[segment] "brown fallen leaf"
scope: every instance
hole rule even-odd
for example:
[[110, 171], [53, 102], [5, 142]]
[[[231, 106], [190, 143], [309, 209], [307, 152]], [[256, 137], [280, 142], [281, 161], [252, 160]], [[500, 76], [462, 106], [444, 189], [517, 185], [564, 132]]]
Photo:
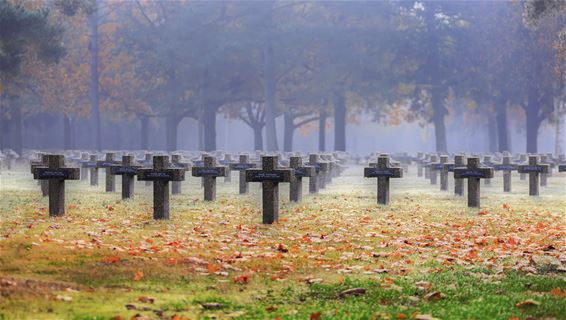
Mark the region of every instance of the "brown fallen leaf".
[[521, 307], [536, 306], [540, 305], [541, 303], [535, 300], [529, 299], [522, 301], [516, 304], [515, 306], [521, 308]]
[[428, 290], [432, 288], [432, 284], [430, 282], [424, 281], [418, 281], [420, 282], [416, 282], [415, 285], [417, 288], [418, 289], [424, 291]]
[[425, 301], [435, 301], [440, 300], [445, 297], [444, 296], [440, 291], [435, 291], [427, 294], [423, 297]]
[[153, 304], [155, 302], [155, 298], [143, 296], [140, 296], [138, 299], [138, 301], [144, 303], [148, 303]]
[[321, 318], [321, 312], [315, 312], [317, 313], [312, 313], [309, 318], [311, 320], [320, 320]]
[[338, 297], [341, 298], [347, 297], [350, 296], [358, 296], [362, 295], [366, 293], [366, 289], [364, 288], [351, 288], [353, 289], [348, 289], [343, 291], [339, 293]]
[[204, 303], [200, 305], [207, 310], [213, 310], [222, 309], [223, 307], [224, 306], [220, 303]]

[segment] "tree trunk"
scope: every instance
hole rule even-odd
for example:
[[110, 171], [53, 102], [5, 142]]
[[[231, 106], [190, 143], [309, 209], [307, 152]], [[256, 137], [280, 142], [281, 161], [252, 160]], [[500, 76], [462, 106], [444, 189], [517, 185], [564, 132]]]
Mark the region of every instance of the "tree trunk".
[[536, 93], [529, 93], [527, 104], [525, 107], [526, 118], [527, 132], [527, 153], [537, 153], [538, 147], [538, 129], [540, 125], [538, 114], [538, 106], [537, 102]]
[[149, 150], [149, 116], [145, 115], [141, 115], [140, 118], [140, 138], [141, 136], [140, 146], [141, 150]]
[[212, 107], [209, 107], [204, 109], [202, 120], [202, 124], [204, 132], [204, 151], [213, 151], [217, 149], [216, 142], [216, 109]]
[[286, 113], [284, 115], [284, 151], [287, 152], [291, 152], [293, 147], [293, 136], [295, 127], [294, 126], [293, 118], [290, 114]]
[[446, 153], [447, 151], [447, 145], [445, 120], [446, 110], [443, 103], [444, 98], [443, 97], [440, 90], [436, 89], [431, 91], [431, 99], [433, 110], [433, 116], [432, 120], [435, 127], [436, 150], [437, 152]]
[[340, 92], [336, 92], [334, 102], [334, 111], [335, 133], [335, 145], [334, 149], [337, 151], [346, 151], [346, 103], [345, 99], [344, 94]]
[[98, 151], [102, 151], [101, 138], [101, 128], [99, 106], [99, 81], [98, 58], [99, 47], [98, 44], [98, 8], [95, 0], [95, 4], [96, 6], [89, 18], [90, 30], [91, 31], [89, 48], [90, 50], [90, 69], [91, 73], [90, 82], [90, 90], [91, 110], [95, 128], [94, 139], [94, 146]]
[[502, 152], [505, 151], [511, 152], [510, 147], [508, 131], [507, 110], [507, 98], [503, 98], [497, 101], [496, 110], [497, 132], [498, 142], [498, 151]]
[[319, 123], [319, 134], [318, 149], [321, 153], [325, 151], [326, 139], [326, 127], [327, 113], [326, 111], [322, 111], [320, 112]]
[[71, 135], [71, 129], [72, 131], [70, 118], [67, 114], [63, 116], [64, 128], [64, 150], [71, 150], [72, 148]]
[[21, 156], [22, 154], [23, 148], [22, 115], [21, 110], [20, 101], [15, 101], [13, 108], [13, 116], [12, 120], [14, 123], [14, 137], [13, 148], [16, 153]]
[[273, 49], [270, 43], [265, 45], [263, 52], [264, 72], [264, 92], [266, 101], [265, 105], [266, 111], [266, 147], [268, 151], [277, 151], [278, 148], [275, 117], [276, 119], [276, 91], [277, 84], [274, 66]]
[[263, 147], [263, 126], [259, 125], [254, 127], [253, 126], [254, 136], [254, 150], [264, 150]]
[[177, 150], [177, 132], [178, 126], [182, 118], [177, 115], [168, 115], [166, 118], [166, 143], [167, 151], [173, 151]]
[[492, 116], [488, 116], [488, 134], [489, 148], [489, 152], [494, 153], [492, 152], [497, 152], [497, 125], [496, 120]]

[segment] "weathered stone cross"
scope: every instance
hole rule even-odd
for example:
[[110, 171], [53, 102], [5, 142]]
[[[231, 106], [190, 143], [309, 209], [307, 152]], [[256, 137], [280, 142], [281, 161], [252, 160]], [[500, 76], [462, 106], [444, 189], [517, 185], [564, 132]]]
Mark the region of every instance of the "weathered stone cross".
[[511, 183], [512, 171], [516, 171], [517, 170], [517, 166], [516, 164], [512, 164], [510, 155], [504, 155], [502, 159], [502, 163], [494, 165], [494, 170], [499, 171], [503, 171], [503, 191], [506, 192], [511, 192]]
[[309, 162], [305, 164], [309, 166], [314, 166], [316, 170], [316, 175], [309, 178], [309, 193], [314, 194], [318, 193], [319, 191], [321, 180], [324, 179], [324, 175], [328, 172], [330, 168], [330, 164], [325, 161], [321, 161], [318, 154], [309, 154]]
[[[31, 173], [33, 174], [35, 169], [41, 167], [48, 167], [48, 155], [43, 153], [41, 153], [40, 155], [39, 153], [40, 160], [38, 161], [32, 161], [31, 164]], [[48, 196], [49, 184], [48, 180], [38, 180], [42, 192], [42, 196], [44, 197]]]
[[486, 168], [480, 167], [480, 161], [479, 157], [469, 157], [467, 160], [467, 167], [463, 168], [456, 167], [454, 170], [454, 179], [468, 179], [468, 207], [480, 207], [480, 179], [493, 178], [493, 168]]
[[49, 217], [59, 216], [63, 216], [65, 212], [65, 180], [80, 180], [80, 168], [74, 168], [64, 167], [64, 155], [47, 155], [47, 167], [42, 166], [38, 167], [33, 170], [34, 179], [47, 180], [49, 181]]
[[245, 154], [239, 154], [239, 163], [230, 163], [230, 169], [232, 170], [239, 171], [239, 194], [247, 194], [249, 189], [248, 183], [246, 180], [246, 176], [245, 171], [251, 168], [255, 168], [257, 166], [255, 163], [251, 163], [249, 159], [249, 155]]
[[118, 166], [112, 166], [111, 170], [114, 175], [122, 175], [122, 200], [132, 199], [134, 196], [134, 176], [136, 176], [141, 166], [137, 165], [134, 165], [134, 157], [131, 155], [122, 155], [122, 164]]
[[[182, 162], [181, 155], [177, 154], [173, 154], [172, 156], [171, 154], [171, 160], [170, 167], [175, 168], [182, 169], [186, 171], [192, 170], [191, 169], [191, 167], [189, 163]], [[172, 194], [181, 194], [182, 192], [182, 182], [180, 181], [173, 181], [172, 184]]]
[[204, 188], [204, 201], [214, 201], [216, 198], [216, 178], [222, 176], [226, 176], [226, 166], [216, 166], [216, 159], [212, 156], [203, 156], [203, 166], [192, 166], [192, 176], [198, 177], [202, 177], [203, 184]]
[[538, 156], [534, 155], [530, 155], [528, 160], [528, 164], [518, 165], [518, 172], [521, 173], [529, 174], [529, 196], [539, 196], [539, 174], [548, 172], [549, 166], [548, 164], [542, 164], [538, 163]]
[[263, 216], [262, 220], [264, 224], [271, 224], [278, 220], [279, 202], [279, 193], [278, 184], [282, 182], [290, 182], [293, 171], [292, 169], [278, 169], [278, 156], [262, 156], [262, 169], [252, 169], [246, 170], [246, 181], [251, 182], [262, 182], [262, 196]]
[[448, 163], [448, 159], [449, 160], [447, 155], [441, 155], [440, 158], [440, 164], [437, 168], [439, 169], [440, 173], [440, 190], [444, 191], [448, 191], [448, 173], [452, 171], [453, 173], [454, 165], [453, 163]]
[[436, 185], [437, 183], [438, 171], [442, 169], [444, 165], [437, 161], [439, 160], [437, 155], [431, 155], [430, 160], [430, 161], [427, 166], [429, 170], [429, 174], [430, 184], [432, 185]]
[[388, 155], [379, 155], [377, 161], [377, 166], [372, 166], [364, 168], [364, 177], [369, 178], [377, 178], [377, 194], [378, 192], [377, 202], [378, 204], [387, 205], [389, 204], [389, 178], [401, 178], [403, 175], [403, 169], [399, 167], [390, 167], [390, 160]]
[[153, 211], [153, 219], [169, 219], [169, 181], [181, 181], [185, 179], [185, 169], [170, 168], [169, 163], [168, 156], [153, 156], [153, 168], [143, 168], [138, 170], [138, 181], [153, 181], [154, 204]]
[[105, 189], [106, 187], [106, 192], [115, 192], [115, 176], [112, 172], [112, 171], [111, 167], [121, 164], [113, 159], [115, 154], [111, 152], [107, 152], [106, 155], [105, 160], [101, 160], [97, 161], [97, 167], [100, 168], [105, 168], [106, 170], [106, 182]]
[[294, 170], [293, 174], [291, 175], [290, 186], [290, 201], [295, 202], [300, 202], [302, 199], [302, 177], [308, 177], [312, 179], [316, 174], [316, 169], [312, 166], [303, 166], [302, 157], [298, 156], [290, 156], [290, 168]]
[[[455, 184], [454, 187], [454, 191], [455, 195], [459, 196], [463, 196], [464, 194], [464, 183], [463, 179], [461, 179], [454, 177]], [[454, 172], [455, 168], [465, 168], [466, 166], [464, 161], [465, 157], [464, 155], [460, 154], [454, 156], [454, 168], [452, 168], [452, 172]]]

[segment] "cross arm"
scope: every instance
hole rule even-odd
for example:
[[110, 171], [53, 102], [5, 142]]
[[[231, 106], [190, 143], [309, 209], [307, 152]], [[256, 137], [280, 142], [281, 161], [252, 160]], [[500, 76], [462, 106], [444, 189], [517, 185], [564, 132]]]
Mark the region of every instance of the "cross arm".
[[279, 169], [266, 171], [261, 169], [250, 169], [246, 171], [246, 182], [290, 182], [293, 171], [292, 169]]
[[535, 172], [540, 173], [548, 173], [549, 169], [549, 165], [545, 164], [541, 164], [533, 165], [525, 164], [527, 165], [519, 165], [518, 168], [518, 172], [521, 173], [531, 173]]
[[54, 180], [80, 180], [80, 168], [54, 168], [42, 167], [38, 167], [33, 170], [34, 179], [45, 180], [53, 179]]
[[227, 171], [225, 166], [219, 166], [217, 167], [192, 167], [192, 176], [199, 177], [210, 176], [217, 177], [221, 176], [225, 176], [227, 175]]
[[494, 169], [492, 168], [469, 168], [463, 167], [461, 168], [455, 168], [454, 171], [454, 178], [458, 179], [469, 178], [493, 178], [494, 174]]
[[175, 169], [171, 168], [165, 169], [156, 169], [141, 168], [137, 172], [138, 181], [181, 181], [185, 180], [185, 171], [182, 169]]
[[365, 168], [364, 169], [364, 177], [369, 178], [381, 177], [398, 178], [402, 178], [403, 176], [403, 169], [399, 167], [390, 167], [386, 168], [372, 167], [367, 167]]

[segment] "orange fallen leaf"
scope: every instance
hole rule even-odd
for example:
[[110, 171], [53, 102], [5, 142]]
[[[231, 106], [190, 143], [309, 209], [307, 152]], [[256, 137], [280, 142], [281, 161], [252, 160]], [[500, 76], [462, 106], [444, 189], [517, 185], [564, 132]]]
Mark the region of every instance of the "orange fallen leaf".
[[134, 277], [134, 281], [139, 281], [143, 278], [144, 274], [142, 271], [137, 271], [136, 273], [135, 271]]
[[551, 289], [549, 293], [552, 295], [557, 296], [566, 296], [566, 292], [564, 292], [560, 289], [562, 288], [557, 287], [552, 289]]
[[241, 275], [234, 278], [234, 282], [240, 284], [245, 284], [249, 283], [250, 277], [247, 275]]
[[174, 266], [177, 265], [178, 262], [176, 258], [168, 258], [166, 262], [166, 264], [170, 266]]
[[478, 215], [487, 215], [489, 212], [485, 210], [483, 210], [479, 212]]
[[531, 299], [527, 299], [527, 300], [522, 301], [516, 304], [515, 306], [520, 308], [523, 307], [536, 306], [540, 305], [540, 302]]
[[103, 262], [108, 264], [112, 264], [120, 262], [121, 258], [118, 256], [111, 256], [103, 259]]
[[510, 207], [508, 203], [503, 203], [502, 207], [505, 209], [509, 210], [510, 208]]
[[321, 318], [321, 313], [319, 312], [315, 312], [317, 313], [312, 313], [309, 318], [311, 320], [320, 320]]

